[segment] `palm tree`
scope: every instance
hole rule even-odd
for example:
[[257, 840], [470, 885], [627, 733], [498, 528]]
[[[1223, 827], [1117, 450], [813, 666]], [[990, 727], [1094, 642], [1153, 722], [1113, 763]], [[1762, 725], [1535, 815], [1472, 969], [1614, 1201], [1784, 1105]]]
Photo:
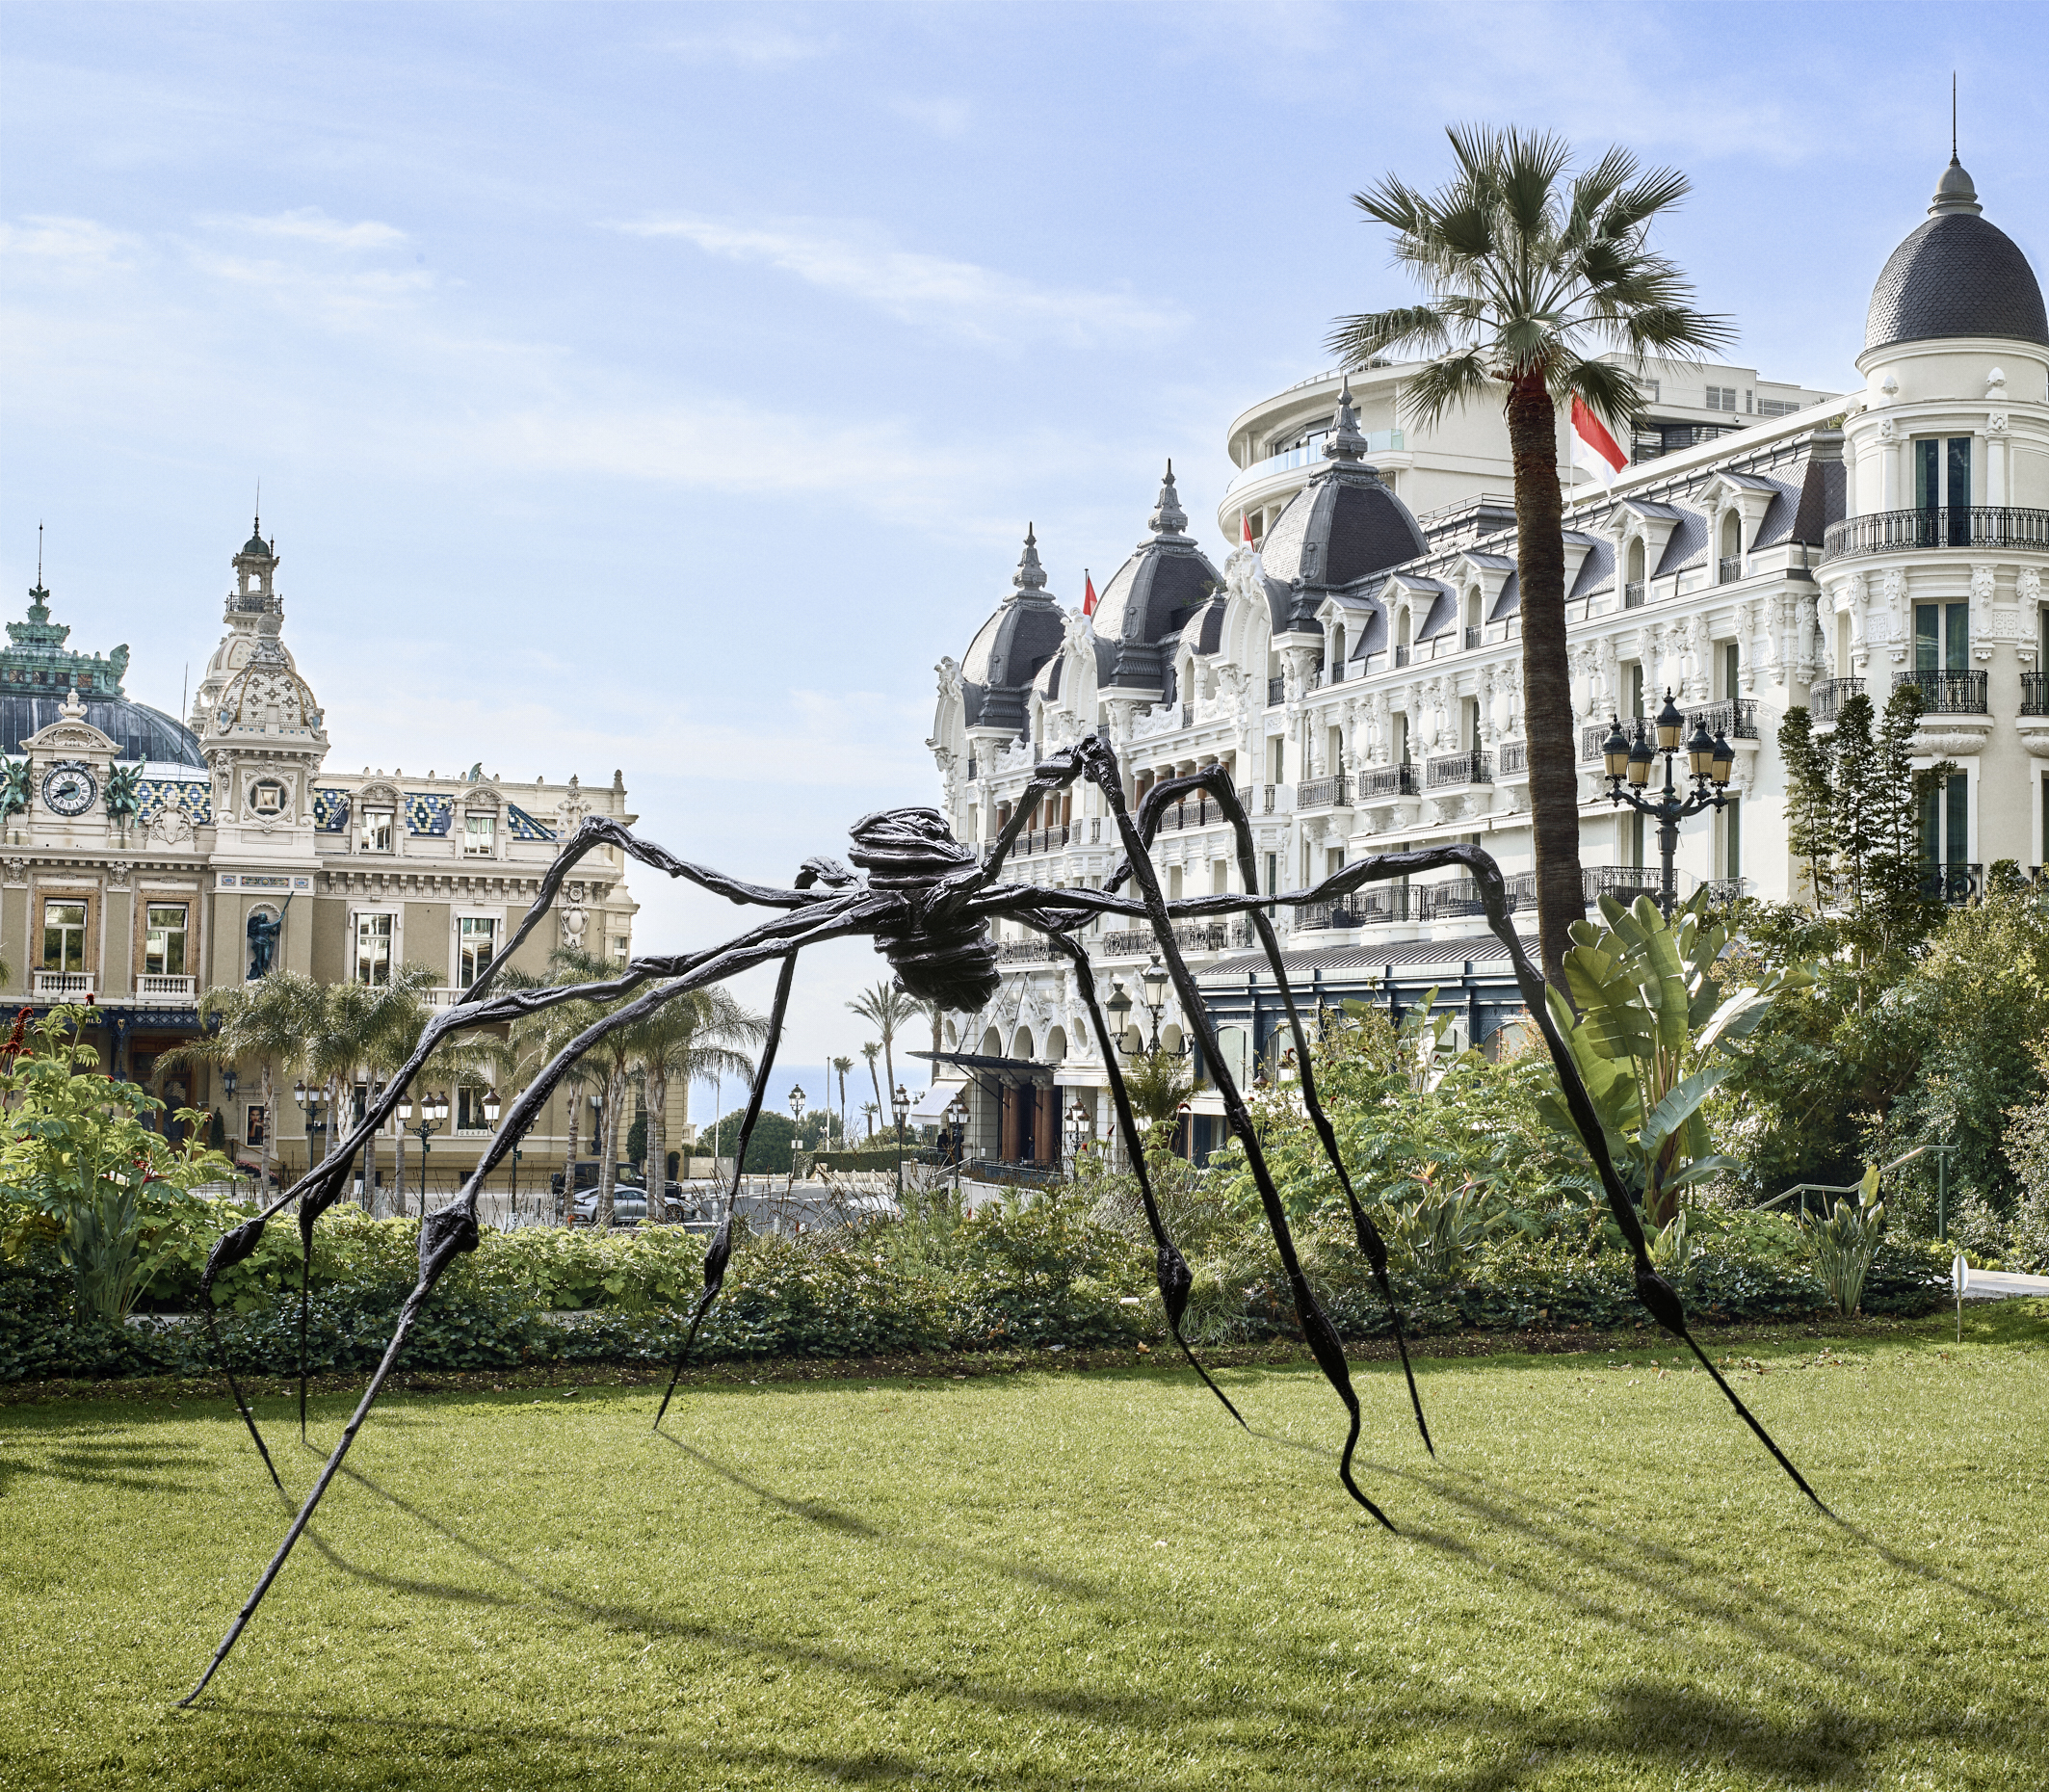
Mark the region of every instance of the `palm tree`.
[[1163, 1135], [1169, 1135], [1182, 1105], [1193, 1093], [1192, 1060], [1188, 1056], [1158, 1047], [1131, 1060], [1123, 1072], [1127, 1094], [1136, 1117], [1147, 1121], [1153, 1146], [1158, 1147]]
[[[513, 1023], [508, 1046], [519, 1061], [544, 1065], [607, 1010], [606, 1005], [581, 999], [536, 1012]], [[565, 1224], [573, 1223], [575, 1192], [574, 1177], [579, 1137], [580, 1107], [584, 1094], [604, 1079], [604, 1067], [586, 1056], [569, 1065], [560, 1084], [567, 1110], [567, 1137], [563, 1187]], [[596, 959], [572, 947], [551, 954], [550, 965], [558, 970], [580, 960], [585, 966], [599, 966], [597, 974], [609, 978], [616, 967], [602, 966]]]
[[1566, 650], [1563, 537], [1556, 407], [1576, 400], [1616, 427], [1635, 417], [1643, 397], [1636, 375], [1595, 355], [1616, 350], [1639, 365], [1649, 355], [1687, 363], [1734, 340], [1728, 323], [1691, 308], [1692, 288], [1674, 262], [1646, 250], [1648, 226], [1691, 191], [1686, 176], [1670, 169], [1641, 172], [1636, 158], [1617, 146], [1564, 184], [1571, 149], [1553, 134], [1458, 126], [1448, 131], [1458, 171], [1436, 194], [1424, 195], [1391, 175], [1353, 198], [1360, 211], [1395, 232], [1395, 256], [1427, 289], [1426, 303], [1337, 320], [1328, 345], [1353, 367], [1391, 351], [1420, 352], [1432, 358], [1405, 384], [1404, 414], [1424, 425], [1482, 396], [1502, 396], [1513, 457], [1526, 723], [1541, 960], [1546, 977], [1561, 988], [1569, 927], [1587, 912], [1579, 857], [1577, 769]]
[[229, 1067], [253, 1060], [258, 1065], [265, 1120], [258, 1170], [265, 1185], [272, 1181], [277, 1127], [276, 1094], [280, 1078], [303, 1064], [306, 1041], [318, 1030], [324, 1001], [322, 986], [301, 973], [278, 969], [245, 985], [217, 986], [206, 992], [198, 1006], [200, 1021], [220, 1023], [163, 1057], [168, 1067], [200, 1061]]
[[[879, 1113], [882, 1105], [880, 1083], [877, 1080], [877, 1061], [882, 1049], [879, 1041], [867, 1041], [859, 1048], [871, 1074], [871, 1081], [875, 1088], [876, 1099], [872, 1107], [864, 1103], [863, 1114]], [[868, 1128], [868, 1136], [872, 1136], [873, 1125]]]
[[[331, 1155], [347, 1128], [340, 1122], [344, 1094], [360, 1077], [374, 1092], [384, 1076], [411, 1051], [428, 1017], [420, 993], [437, 981], [433, 973], [422, 964], [402, 965], [385, 985], [347, 983], [324, 986], [320, 1009], [305, 1048], [306, 1075], [321, 1084], [328, 1099], [328, 1131], [325, 1155]], [[365, 1147], [362, 1171], [366, 1201], [374, 1208], [377, 1168], [374, 1133]]]
[[[898, 1028], [923, 1011], [923, 1005], [888, 980], [881, 980], [847, 1004], [850, 1011], [872, 1024], [879, 1034], [885, 1068], [887, 1087], [892, 1092], [896, 1086], [893, 1066], [893, 1039]], [[882, 1092], [878, 1091], [878, 1100], [882, 1102]]]
[[644, 1099], [646, 1125], [644, 1175], [649, 1194], [649, 1218], [661, 1213], [667, 1176], [666, 1105], [670, 1082], [679, 1080], [687, 1091], [692, 1082], [716, 1074], [731, 1073], [750, 1079], [755, 1066], [739, 1045], [761, 1043], [768, 1030], [765, 1017], [748, 1011], [722, 988], [715, 987], [677, 996], [629, 1031], [629, 1047]]
[[[613, 1222], [617, 1158], [624, 1099], [635, 1067], [630, 1028], [614, 1032], [579, 1061], [579, 1072], [564, 1080], [571, 1089], [571, 1153], [565, 1187], [573, 1219], [574, 1184], [575, 1090], [595, 1084], [603, 1098], [597, 1138], [592, 1142], [597, 1153], [596, 1224], [609, 1229]], [[551, 1055], [599, 1016], [623, 1005], [624, 998], [608, 1002], [572, 1001], [535, 1017]], [[609, 981], [617, 974], [618, 965], [580, 948], [565, 945], [551, 952], [549, 964], [556, 975], [588, 983]]]
[[837, 1077], [839, 1099], [838, 1103], [840, 1123], [840, 1146], [843, 1150], [849, 1147], [846, 1121], [846, 1078], [854, 1067], [851, 1057], [833, 1057], [828, 1062], [828, 1068]]

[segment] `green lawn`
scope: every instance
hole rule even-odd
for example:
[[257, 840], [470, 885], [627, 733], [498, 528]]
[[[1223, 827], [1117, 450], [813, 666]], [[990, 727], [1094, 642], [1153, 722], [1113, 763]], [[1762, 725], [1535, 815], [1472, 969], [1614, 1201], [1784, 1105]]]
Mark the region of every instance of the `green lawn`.
[[[1742, 1389], [1846, 1524], [1815, 1515], [1697, 1373], [1662, 1373], [1673, 1351], [1425, 1360], [1418, 1371], [1442, 1455], [1423, 1456], [1391, 1368], [1361, 1368], [1369, 1422], [1359, 1476], [1403, 1529], [1389, 1538], [1345, 1499], [1332, 1474], [1339, 1410], [1308, 1369], [1232, 1370], [1223, 1379], [1256, 1429], [1241, 1435], [1188, 1374], [1153, 1367], [918, 1382], [724, 1384], [690, 1389], [656, 1438], [644, 1388], [518, 1389], [393, 1397], [373, 1419], [315, 1527], [199, 1709], [173, 1713], [287, 1521], [224, 1400], [82, 1401], [0, 1409], [2, 1786], [598, 1786], [1408, 1787], [2039, 1786], [2049, 1781], [2049, 1304], [1971, 1314], [1971, 1338], [1749, 1344]], [[292, 1437], [279, 1462], [297, 1493], [316, 1467]], [[315, 1435], [331, 1440], [348, 1405], [321, 1398]], [[285, 1401], [264, 1403], [275, 1447], [288, 1438]]]

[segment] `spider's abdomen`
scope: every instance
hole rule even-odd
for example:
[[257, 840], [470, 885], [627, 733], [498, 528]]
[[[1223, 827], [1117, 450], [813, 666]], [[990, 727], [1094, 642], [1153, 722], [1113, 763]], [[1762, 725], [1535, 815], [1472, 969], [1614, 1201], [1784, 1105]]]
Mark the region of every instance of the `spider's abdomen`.
[[942, 815], [928, 806], [881, 811], [865, 817], [852, 828], [852, 860], [869, 874], [869, 888], [897, 894], [906, 902], [904, 925], [878, 929], [877, 943], [908, 994], [955, 1012], [971, 1013], [986, 1005], [1001, 982], [986, 920], [957, 916], [951, 909], [949, 885], [971, 879], [979, 868], [975, 854], [954, 838]]

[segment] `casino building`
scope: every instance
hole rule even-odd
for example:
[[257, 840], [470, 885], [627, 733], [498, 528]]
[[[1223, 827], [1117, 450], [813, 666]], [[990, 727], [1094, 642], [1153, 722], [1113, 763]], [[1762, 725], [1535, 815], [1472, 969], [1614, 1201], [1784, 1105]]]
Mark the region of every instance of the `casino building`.
[[[1927, 211], [1878, 274], [1851, 389], [1839, 395], [1760, 382], [1741, 368], [1646, 369], [1653, 402], [1613, 488], [1578, 484], [1563, 453], [1569, 646], [1588, 897], [1656, 887], [1656, 832], [1610, 803], [1600, 752], [1612, 720], [1655, 714], [1666, 695], [1734, 751], [1727, 804], [1682, 827], [1678, 881], [1782, 900], [1796, 892], [1776, 730], [1789, 708], [1805, 706], [1825, 730], [1847, 695], [1917, 683], [1925, 700], [1921, 758], [1958, 766], [1926, 822], [1931, 888], [1966, 902], [1999, 860], [2036, 877], [2049, 852], [2049, 326], [2036, 275], [1953, 158]], [[1143, 534], [1088, 618], [1055, 598], [1031, 534], [1008, 592], [958, 660], [942, 658], [933, 738], [944, 809], [960, 838], [986, 843], [1010, 819], [1039, 755], [1094, 729], [1116, 744], [1134, 802], [1161, 778], [1223, 766], [1251, 815], [1263, 889], [1304, 889], [1361, 854], [1462, 840], [1487, 849], [1534, 904], [1514, 520], [1501, 417], [1473, 411], [1424, 437], [1401, 433], [1398, 364], [1315, 378], [1251, 408], [1229, 427], [1236, 474], [1220, 510], [1222, 567], [1192, 534], [1169, 465]], [[1038, 937], [1005, 923], [1003, 988], [983, 1013], [950, 1027], [928, 1117], [964, 1095], [972, 1154], [1051, 1167], [1079, 1126], [1108, 1136], [1107, 1084], [1071, 975]], [[1278, 914], [1294, 987], [1309, 1004], [1365, 997], [1405, 1008], [1434, 988], [1467, 1039], [1484, 1045], [1519, 1015], [1522, 1004], [1464, 879], [1434, 876]], [[1276, 1055], [1277, 992], [1242, 922], [1180, 929], [1223, 1051], [1240, 1079]], [[1098, 800], [1080, 787], [1031, 815], [1007, 870], [1027, 883], [1099, 885], [1119, 855]], [[1240, 889], [1230, 835], [1213, 803], [1191, 801], [1167, 813], [1153, 855], [1169, 897]], [[1146, 930], [1100, 924], [1090, 937], [1101, 996], [1130, 998], [1127, 1048], [1184, 1042], [1170, 992], [1148, 1012]], [[1199, 1080], [1184, 1142], [1198, 1158], [1221, 1134], [1221, 1103]]]
[[[275, 963], [328, 982], [383, 983], [402, 962], [430, 967], [433, 1004], [445, 1007], [506, 945], [565, 834], [588, 813], [632, 821], [620, 774], [599, 787], [503, 779], [476, 765], [464, 776], [333, 769], [323, 709], [284, 640], [277, 556], [258, 529], [234, 556], [223, 627], [185, 723], [123, 695], [129, 649], [89, 654], [72, 649], [39, 579], [24, 621], [11, 622], [0, 663], [0, 940], [10, 1005], [92, 1004], [104, 1063], [168, 1101], [218, 1112], [239, 1157], [251, 1163], [269, 1126], [287, 1172], [323, 1148], [321, 1119], [281, 1091], [281, 1113], [264, 1112], [255, 1067], [165, 1068], [161, 1057], [199, 1029], [198, 1001], [211, 987], [241, 984]], [[622, 961], [629, 955], [634, 911], [621, 856], [608, 848], [586, 857], [558, 915], [521, 946], [519, 965], [539, 974], [561, 941]], [[431, 1157], [436, 1187], [474, 1160], [486, 1133], [483, 1089], [455, 1088]], [[559, 1097], [522, 1147], [529, 1179], [560, 1165], [567, 1143], [566, 1097]]]

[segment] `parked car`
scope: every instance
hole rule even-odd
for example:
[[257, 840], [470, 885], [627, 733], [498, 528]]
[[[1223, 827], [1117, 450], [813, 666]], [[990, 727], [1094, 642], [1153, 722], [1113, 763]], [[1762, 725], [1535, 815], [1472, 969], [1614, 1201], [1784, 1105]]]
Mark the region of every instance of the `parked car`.
[[[574, 1166], [575, 1175], [574, 1186], [579, 1193], [597, 1187], [600, 1164], [594, 1159], [578, 1160]], [[615, 1182], [620, 1184], [639, 1184], [641, 1180], [640, 1166], [628, 1163], [619, 1163], [615, 1166]], [[550, 1192], [559, 1196], [563, 1190], [563, 1173], [555, 1172], [550, 1176]]]
[[[647, 1218], [647, 1203], [644, 1190], [632, 1185], [617, 1184], [613, 1196], [613, 1220], [615, 1225], [623, 1226], [639, 1225]], [[578, 1195], [576, 1200], [575, 1224], [588, 1225], [596, 1223], [598, 1209], [598, 1192], [594, 1187]]]

